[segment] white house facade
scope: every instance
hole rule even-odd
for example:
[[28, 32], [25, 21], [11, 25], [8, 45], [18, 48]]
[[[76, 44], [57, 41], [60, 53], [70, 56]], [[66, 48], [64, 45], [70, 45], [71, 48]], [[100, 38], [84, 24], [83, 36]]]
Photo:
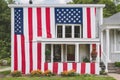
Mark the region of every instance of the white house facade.
[[[18, 5], [12, 4], [8, 6], [11, 8], [11, 53], [12, 59], [11, 70], [13, 71], [15, 70], [22, 71], [23, 74], [27, 74], [31, 72], [32, 70], [36, 70], [39, 69], [43, 71], [50, 70], [54, 73], [59, 74], [64, 71], [70, 70], [74, 69], [77, 73], [84, 74], [99, 74], [100, 68], [100, 57], [102, 56], [104, 44], [100, 44], [105, 42], [104, 41], [102, 37], [108, 37], [104, 40], [108, 41], [104, 43], [107, 43], [106, 47], [110, 46], [109, 42], [110, 42], [108, 34], [109, 30], [107, 29], [102, 28], [102, 34], [101, 31], [101, 25], [103, 25], [103, 7], [106, 5], [100, 4], [78, 4], [72, 5], [74, 4], [60, 5], [33, 5], [35, 4], [28, 5], [20, 4]], [[114, 34], [115, 34], [119, 32], [113, 30]], [[108, 49], [105, 53], [109, 53]], [[108, 32], [104, 33], [104, 30]], [[115, 50], [118, 50], [117, 46]], [[103, 34], [105, 35], [100, 35]]]

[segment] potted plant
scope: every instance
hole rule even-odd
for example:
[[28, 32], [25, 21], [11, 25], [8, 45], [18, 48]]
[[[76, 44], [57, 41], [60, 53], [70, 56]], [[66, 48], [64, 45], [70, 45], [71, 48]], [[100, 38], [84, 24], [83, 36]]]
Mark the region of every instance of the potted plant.
[[120, 62], [115, 62], [114, 64], [116, 68], [117, 66], [116, 72], [120, 74]]
[[84, 57], [83, 60], [83, 62], [90, 62], [90, 60], [86, 57]]
[[95, 48], [94, 48], [91, 53], [92, 61], [95, 62], [96, 61], [97, 53]]

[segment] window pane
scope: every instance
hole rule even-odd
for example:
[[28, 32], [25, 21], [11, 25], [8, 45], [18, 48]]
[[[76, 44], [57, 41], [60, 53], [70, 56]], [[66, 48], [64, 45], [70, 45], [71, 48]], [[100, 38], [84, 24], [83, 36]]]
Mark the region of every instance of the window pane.
[[46, 44], [45, 53], [45, 58], [46, 62], [51, 62], [51, 45], [50, 44]]
[[75, 26], [74, 29], [74, 37], [76, 38], [80, 38], [80, 26]]
[[71, 38], [72, 36], [72, 26], [65, 26], [65, 37], [67, 38]]
[[67, 61], [75, 61], [75, 45], [67, 45]]
[[120, 51], [120, 31], [116, 31], [116, 50], [119, 51]]
[[62, 38], [62, 26], [57, 26], [57, 38]]
[[53, 61], [56, 62], [61, 62], [61, 45], [54, 45], [54, 55], [53, 53], [54, 58]]

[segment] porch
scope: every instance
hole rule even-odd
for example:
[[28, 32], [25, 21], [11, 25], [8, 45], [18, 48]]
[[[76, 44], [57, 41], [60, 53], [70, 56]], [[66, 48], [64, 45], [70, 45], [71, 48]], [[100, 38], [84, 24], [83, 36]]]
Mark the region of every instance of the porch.
[[[39, 37], [38, 42], [39, 42], [43, 43], [42, 44], [42, 69], [43, 71], [50, 70], [55, 73], [58, 74], [62, 73], [61, 72], [66, 70], [67, 71], [74, 69], [77, 72], [75, 73], [86, 74], [99, 74], [100, 69], [99, 64], [100, 58], [99, 54], [100, 56], [100, 43], [99, 39], [67, 39], [69, 38], [65, 39], [40, 39]], [[97, 53], [96, 58], [93, 59], [91, 55], [91, 54], [94, 48], [96, 53], [96, 55]]]

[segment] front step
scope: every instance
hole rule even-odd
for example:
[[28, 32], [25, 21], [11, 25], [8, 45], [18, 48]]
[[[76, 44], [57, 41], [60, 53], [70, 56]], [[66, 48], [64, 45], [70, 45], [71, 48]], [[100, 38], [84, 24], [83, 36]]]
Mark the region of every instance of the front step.
[[116, 73], [117, 66], [116, 68], [114, 64], [115, 63], [108, 63], [108, 72], [111, 73]]

